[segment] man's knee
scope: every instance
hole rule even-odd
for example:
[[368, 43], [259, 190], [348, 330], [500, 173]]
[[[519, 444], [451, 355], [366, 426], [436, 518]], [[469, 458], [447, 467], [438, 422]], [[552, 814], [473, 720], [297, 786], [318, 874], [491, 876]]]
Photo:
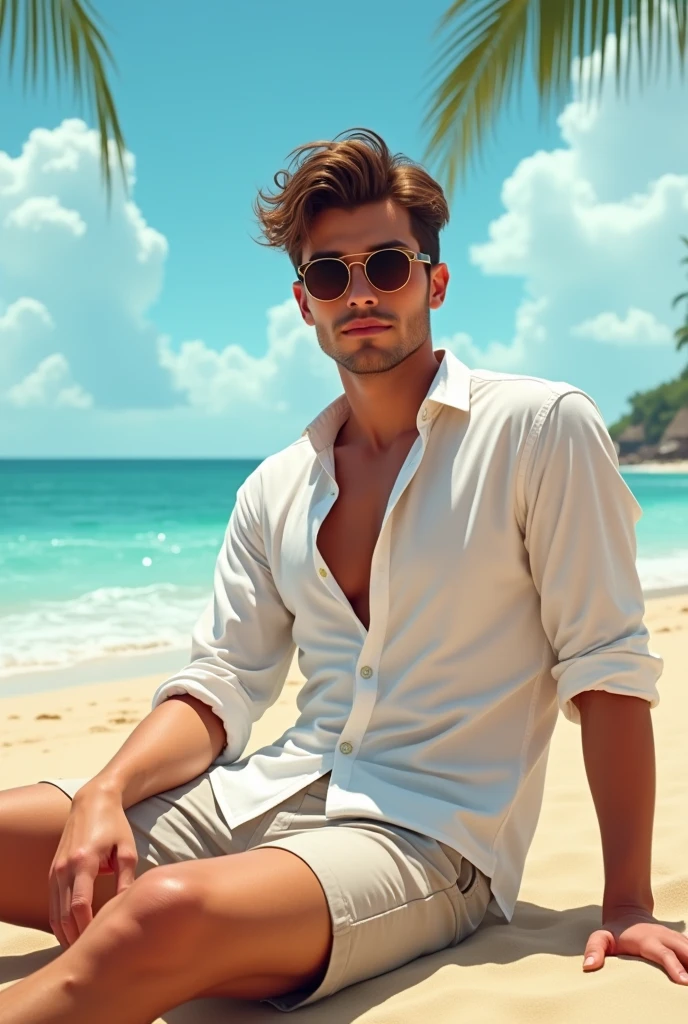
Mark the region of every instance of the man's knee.
[[192, 875], [179, 870], [181, 864], [156, 868], [142, 875], [127, 889], [103, 908], [98, 916], [107, 929], [111, 941], [118, 946], [128, 948], [133, 955], [144, 957], [146, 962], [152, 966], [158, 961], [169, 970], [176, 954], [182, 962], [189, 949], [193, 949], [196, 930], [200, 928], [199, 912], [201, 905], [201, 895]]
[[194, 862], [182, 862], [178, 864], [157, 867], [141, 875], [127, 890], [135, 899], [137, 910], [146, 915], [153, 915], [157, 921], [161, 915], [171, 915], [192, 911], [198, 908], [201, 894], [193, 872], [188, 870]]

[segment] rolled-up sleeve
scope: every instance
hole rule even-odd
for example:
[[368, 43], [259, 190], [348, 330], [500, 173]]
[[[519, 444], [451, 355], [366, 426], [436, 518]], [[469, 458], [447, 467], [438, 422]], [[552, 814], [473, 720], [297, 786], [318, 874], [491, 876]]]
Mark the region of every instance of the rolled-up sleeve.
[[656, 683], [663, 669], [662, 659], [648, 649], [649, 634], [644, 622], [644, 600], [636, 566], [635, 525], [643, 512], [620, 473], [616, 451], [600, 413], [592, 399], [583, 392], [573, 391], [554, 396], [543, 408], [529, 439], [532, 443], [523, 476], [523, 495], [526, 512], [524, 540], [529, 556], [533, 581], [541, 597], [541, 622], [557, 660], [552, 669], [561, 710], [568, 720], [580, 725], [580, 713], [571, 698], [585, 690], [603, 690], [647, 699], [653, 709], [660, 701]]
[[283, 688], [295, 648], [292, 633], [293, 616], [285, 606], [276, 588], [266, 555], [262, 534], [260, 508], [261, 494], [259, 473], [255, 470], [239, 489], [215, 566], [213, 594], [192, 631], [191, 663], [159, 686], [152, 697], [152, 709], [174, 694], [190, 694], [208, 704], [223, 722], [228, 740], [214, 763], [229, 764], [240, 758], [248, 742], [253, 724], [278, 698]]

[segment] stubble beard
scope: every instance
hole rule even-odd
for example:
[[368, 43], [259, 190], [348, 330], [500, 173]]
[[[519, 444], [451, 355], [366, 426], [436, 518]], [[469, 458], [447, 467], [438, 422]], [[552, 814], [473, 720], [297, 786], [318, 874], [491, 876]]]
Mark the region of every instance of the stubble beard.
[[388, 342], [380, 340], [381, 336], [359, 337], [360, 347], [352, 351], [344, 351], [344, 346], [351, 344], [345, 340], [341, 346], [332, 339], [331, 332], [315, 324], [316, 334], [319, 345], [323, 352], [348, 371], [358, 375], [387, 372], [398, 365], [424, 344], [430, 335], [430, 322], [429, 307], [427, 306], [415, 314], [407, 318], [403, 325], [403, 332], [395, 345], [389, 346]]

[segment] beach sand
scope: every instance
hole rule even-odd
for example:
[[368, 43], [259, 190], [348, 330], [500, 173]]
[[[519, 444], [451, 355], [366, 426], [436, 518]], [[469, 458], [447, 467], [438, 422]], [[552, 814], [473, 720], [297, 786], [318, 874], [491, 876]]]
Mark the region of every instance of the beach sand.
[[[508, 925], [490, 914], [475, 934], [457, 947], [419, 959], [395, 971], [351, 987], [296, 1013], [299, 1020], [337, 1024], [412, 1024], [429, 1019], [435, 1024], [522, 1024], [533, 1022], [575, 1024], [688, 1020], [688, 991], [669, 980], [663, 969], [638, 959], [610, 957], [600, 971], [587, 975], [582, 972], [583, 951], [590, 932], [600, 926], [603, 873], [599, 830], [583, 764], [580, 730], [560, 716], [553, 736], [543, 809], [527, 862], [514, 920]], [[90, 777], [107, 763], [139, 720], [149, 712], [152, 693], [167, 674], [0, 699], [0, 789], [34, 783], [42, 777]], [[688, 916], [688, 685], [688, 594], [647, 599], [646, 621], [652, 633], [651, 648], [666, 659], [660, 686], [661, 702], [652, 713], [657, 754], [657, 792], [652, 873], [656, 918], [683, 934]], [[31, 973], [61, 953], [56, 939], [46, 933], [0, 924], [0, 989]], [[276, 1021], [285, 1015], [272, 1007], [243, 1001], [197, 1000], [165, 1014], [167, 1024]], [[295, 718], [295, 698], [302, 680], [294, 663], [281, 698], [253, 728], [248, 753], [281, 734]]]

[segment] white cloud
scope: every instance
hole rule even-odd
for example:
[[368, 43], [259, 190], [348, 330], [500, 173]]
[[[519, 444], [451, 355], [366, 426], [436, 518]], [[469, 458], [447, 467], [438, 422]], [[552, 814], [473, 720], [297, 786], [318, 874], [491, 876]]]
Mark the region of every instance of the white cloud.
[[516, 312], [516, 330], [514, 340], [509, 345], [494, 340], [484, 348], [478, 347], [468, 333], [461, 332], [449, 337], [444, 337], [434, 342], [435, 348], [448, 348], [469, 366], [497, 369], [506, 372], [519, 372], [524, 368], [527, 356], [536, 345], [546, 342], [546, 330], [540, 321], [547, 307], [547, 299], [542, 297], [537, 300], [524, 300], [519, 306]]
[[4, 351], [8, 346], [16, 344], [34, 330], [42, 328], [53, 329], [54, 323], [46, 307], [40, 302], [27, 296], [23, 296], [7, 306], [3, 314], [0, 318], [0, 345]]
[[[109, 410], [122, 415], [134, 410], [170, 411], [181, 416], [186, 407], [205, 417], [223, 417], [241, 426], [242, 419], [257, 412], [280, 416], [284, 431], [299, 434], [303, 426], [304, 409], [331, 400], [342, 388], [335, 366], [320, 353], [314, 329], [305, 325], [292, 298], [266, 312], [267, 349], [261, 357], [250, 354], [241, 344], [230, 344], [218, 351], [199, 339], [177, 341], [158, 332], [148, 313], [161, 292], [168, 240], [148, 224], [134, 200], [127, 200], [115, 175], [111, 211], [108, 216], [100, 179], [98, 134], [79, 119], [67, 119], [54, 130], [34, 129], [16, 159], [0, 151], [0, 278], [2, 282], [0, 329], [0, 403], [17, 411], [28, 408]], [[125, 154], [131, 192], [134, 181], [134, 156]], [[59, 436], [53, 421], [45, 434]]]
[[22, 381], [9, 389], [5, 399], [11, 404], [18, 407], [43, 407], [87, 409], [93, 405], [92, 396], [87, 393], [77, 384], [73, 382], [69, 365], [63, 354], [55, 353], [42, 360], [38, 367]]
[[294, 299], [268, 310], [267, 349], [264, 355], [256, 357], [250, 354], [240, 345], [232, 344], [219, 351], [209, 347], [201, 340], [183, 342], [178, 353], [172, 350], [167, 335], [159, 339], [160, 364], [170, 371], [176, 390], [185, 393], [191, 407], [205, 410], [212, 415], [250, 410], [286, 412], [303, 408], [303, 399], [312, 393], [314, 383], [322, 394], [331, 392], [331, 400], [341, 389], [340, 379], [319, 348], [314, 329], [304, 323]]
[[31, 231], [36, 233], [45, 230], [48, 226], [63, 232], [70, 233], [76, 237], [83, 235], [87, 229], [85, 222], [76, 210], [69, 210], [62, 206], [57, 196], [35, 196], [27, 199], [11, 209], [5, 218], [2, 227], [6, 229], [15, 227], [23, 231]]
[[[266, 312], [266, 346], [259, 356], [237, 343], [214, 349], [201, 338], [175, 339], [160, 333], [149, 315], [162, 290], [168, 246], [165, 236], [147, 223], [135, 201], [125, 199], [115, 174], [111, 211], [108, 215], [100, 175], [98, 134], [78, 119], [67, 119], [55, 129], [34, 129], [17, 158], [0, 151], [0, 436], [21, 436], [27, 450], [56, 454], [169, 454], [169, 435], [179, 455], [265, 454], [297, 437], [310, 417], [342, 390], [336, 367], [319, 349], [314, 330], [304, 324], [292, 296]], [[471, 247], [469, 258], [484, 274], [514, 276], [523, 280], [523, 296], [515, 311], [512, 338], [477, 339], [463, 332], [434, 338], [435, 347], [447, 347], [471, 365], [569, 380], [596, 395], [602, 380], [610, 400], [602, 413], [615, 417], [640, 380], [650, 384], [673, 375], [684, 361], [671, 342], [680, 311], [671, 309], [672, 296], [686, 288], [679, 235], [688, 233], [688, 135], [684, 130], [685, 88], [654, 81], [640, 94], [634, 83], [629, 100], [615, 96], [613, 62], [608, 62], [603, 100], [588, 107], [578, 91], [573, 67], [574, 98], [558, 118], [563, 144], [551, 152], [538, 151], [520, 162], [502, 186], [504, 213], [489, 225], [487, 239]], [[598, 74], [599, 53], [584, 61], [585, 77]], [[135, 182], [135, 158], [125, 155], [131, 190]]]
[[[112, 408], [172, 406], [177, 402], [166, 371], [159, 365], [156, 345], [157, 329], [145, 316], [161, 292], [167, 247], [166, 238], [148, 225], [133, 201], [126, 199], [118, 175], [114, 176], [112, 206], [108, 213], [100, 177], [98, 132], [89, 129], [81, 119], [67, 119], [54, 130], [34, 129], [16, 158], [0, 151], [0, 276], [3, 300], [11, 304], [28, 295], [45, 310], [53, 329], [33, 344], [30, 367], [57, 350], [63, 353], [79, 382], [98, 405]], [[0, 367], [0, 393], [22, 381], [28, 371], [26, 353], [16, 351], [17, 364], [6, 357]], [[134, 156], [125, 154], [130, 188], [134, 183]]]
[[660, 323], [654, 315], [638, 308], [631, 307], [623, 319], [613, 312], [608, 311], [586, 320], [570, 329], [575, 336], [588, 337], [598, 341], [619, 345], [654, 345], [671, 343], [673, 339], [672, 331], [664, 324]]
[[641, 94], [632, 74], [629, 99], [615, 96], [613, 60], [606, 60], [603, 94], [599, 102], [588, 102], [585, 83], [599, 76], [600, 53], [583, 60], [583, 90], [578, 91], [576, 63], [572, 69], [574, 98], [557, 119], [565, 146], [550, 152], [539, 151], [521, 161], [503, 185], [501, 196], [506, 211], [488, 226], [488, 240], [470, 247], [470, 260], [486, 274], [522, 277], [525, 297], [517, 310], [514, 337], [506, 344], [495, 340], [486, 347], [462, 336], [455, 347], [470, 365], [530, 373], [572, 382], [594, 394], [605, 391], [602, 412], [611, 419], [618, 415], [639, 380], [658, 381], [676, 374], [685, 361], [672, 344], [673, 331], [681, 320], [671, 305], [674, 295], [686, 288], [680, 260], [686, 253], [679, 237], [688, 227], [688, 132], [684, 132], [686, 95], [677, 80], [647, 82]]
[[13, 333], [20, 334], [24, 325], [22, 320], [32, 317], [49, 327], [54, 327], [53, 322], [45, 306], [36, 300], [28, 297], [22, 297], [7, 307], [4, 313], [0, 318], [0, 335], [5, 345], [11, 338]]
[[33, 367], [45, 348], [54, 329], [54, 323], [45, 305], [37, 300], [23, 295], [7, 306], [0, 320], [0, 396], [5, 383], [20, 379]]

